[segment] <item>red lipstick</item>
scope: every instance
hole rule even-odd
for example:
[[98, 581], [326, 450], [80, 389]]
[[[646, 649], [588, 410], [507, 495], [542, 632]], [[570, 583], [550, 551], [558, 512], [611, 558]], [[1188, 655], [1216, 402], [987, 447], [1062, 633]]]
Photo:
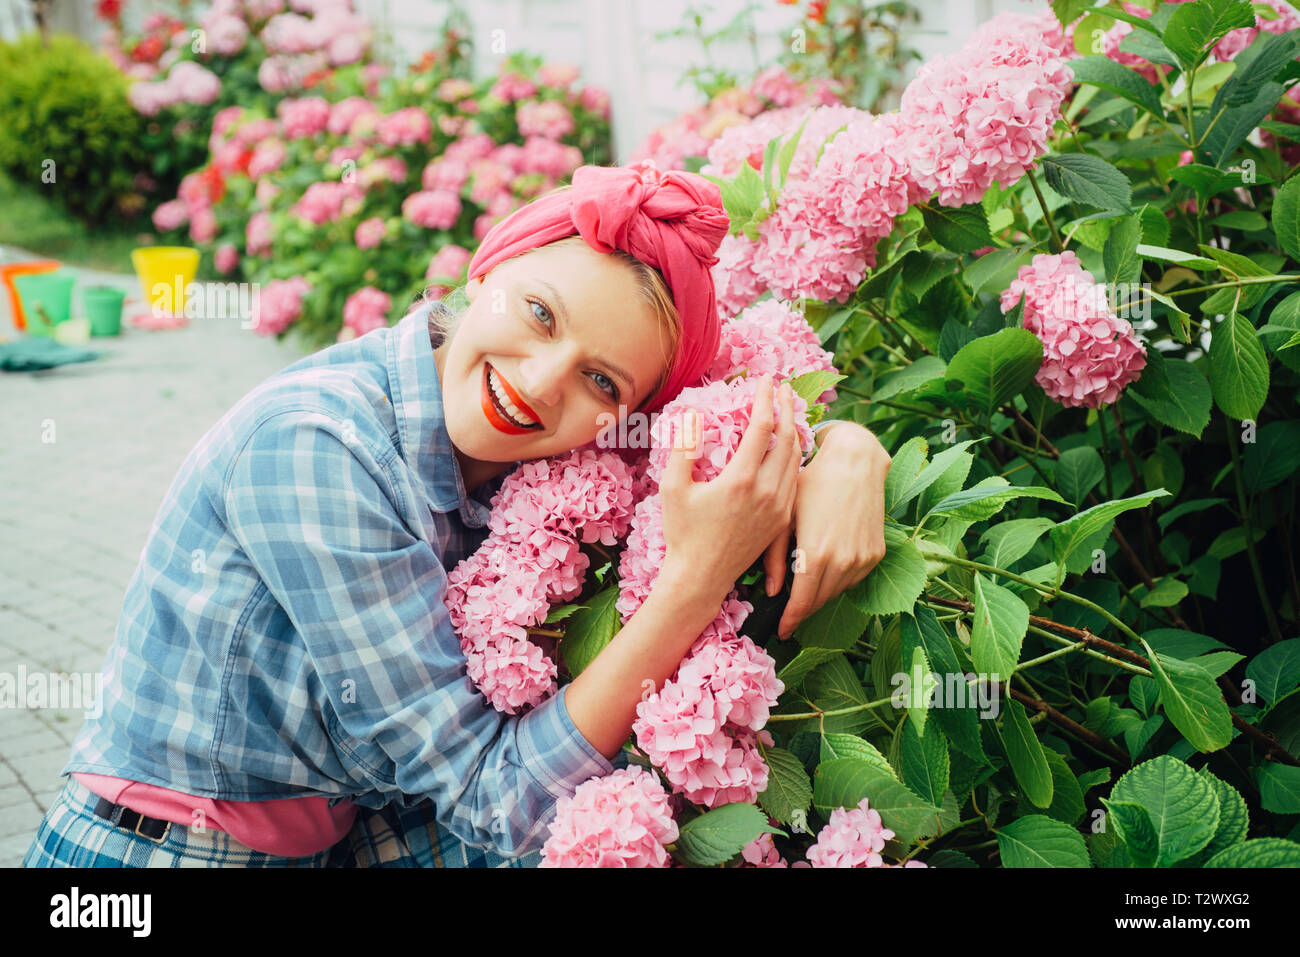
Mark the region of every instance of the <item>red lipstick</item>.
[[522, 402], [506, 380], [498, 372], [496, 378], [512, 403], [524, 414], [534, 419], [539, 424], [532, 426], [524, 427], [514, 422], [507, 410], [500, 406], [489, 382], [489, 364], [485, 362], [482, 379], [481, 392], [481, 406], [485, 416], [492, 425], [501, 432], [512, 435], [519, 435], [543, 429], [540, 418], [529, 406]]

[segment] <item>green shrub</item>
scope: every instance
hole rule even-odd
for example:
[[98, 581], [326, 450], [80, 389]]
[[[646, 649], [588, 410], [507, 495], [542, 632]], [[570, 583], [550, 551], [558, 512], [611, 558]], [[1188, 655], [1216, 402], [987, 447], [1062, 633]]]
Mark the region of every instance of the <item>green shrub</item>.
[[126, 95], [128, 82], [108, 60], [71, 35], [53, 35], [46, 46], [35, 32], [10, 43], [0, 44], [0, 166], [17, 180], [44, 185], [57, 200], [77, 215], [99, 222], [115, 214], [138, 212], [144, 199], [136, 185], [136, 175], [148, 162], [141, 145], [144, 120], [131, 106]]

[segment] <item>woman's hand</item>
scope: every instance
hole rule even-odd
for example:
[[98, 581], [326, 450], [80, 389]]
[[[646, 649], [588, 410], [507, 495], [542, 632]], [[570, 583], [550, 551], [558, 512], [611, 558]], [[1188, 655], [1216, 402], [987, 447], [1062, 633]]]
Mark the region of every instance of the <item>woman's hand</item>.
[[826, 427], [815, 457], [799, 476], [792, 524], [778, 533], [763, 556], [770, 596], [783, 587], [792, 530], [798, 544], [791, 595], [778, 626], [779, 637], [784, 640], [808, 617], [830, 600], [864, 579], [884, 556], [884, 484], [892, 460], [873, 433], [856, 423], [840, 422]]
[[[688, 580], [701, 597], [721, 603], [736, 581], [782, 530], [789, 530], [794, 507], [801, 457], [794, 421], [792, 393], [787, 383], [780, 388], [778, 423], [774, 424], [776, 393], [771, 376], [765, 376], [755, 394], [751, 419], [733, 457], [717, 477], [707, 483], [692, 480], [693, 458], [676, 443], [660, 483], [664, 514], [663, 525], [666, 546], [665, 567], [671, 566], [679, 580]], [[769, 451], [772, 434], [777, 438]]]

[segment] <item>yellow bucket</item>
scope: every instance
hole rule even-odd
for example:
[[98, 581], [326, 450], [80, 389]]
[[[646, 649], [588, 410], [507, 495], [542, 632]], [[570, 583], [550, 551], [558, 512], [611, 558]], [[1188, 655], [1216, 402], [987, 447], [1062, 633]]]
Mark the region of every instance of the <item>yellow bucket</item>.
[[131, 254], [133, 266], [140, 281], [143, 297], [153, 315], [160, 317], [184, 317], [188, 287], [196, 275], [200, 259], [200, 250], [191, 247], [169, 246], [153, 246], [134, 249]]

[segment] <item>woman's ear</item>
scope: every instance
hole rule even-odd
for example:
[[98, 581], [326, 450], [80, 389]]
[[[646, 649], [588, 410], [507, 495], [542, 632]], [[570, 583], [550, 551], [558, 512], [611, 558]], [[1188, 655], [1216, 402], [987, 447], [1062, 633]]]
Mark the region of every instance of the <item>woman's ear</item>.
[[469, 280], [465, 288], [467, 298], [472, 302], [483, 282], [482, 277], [476, 277]]

